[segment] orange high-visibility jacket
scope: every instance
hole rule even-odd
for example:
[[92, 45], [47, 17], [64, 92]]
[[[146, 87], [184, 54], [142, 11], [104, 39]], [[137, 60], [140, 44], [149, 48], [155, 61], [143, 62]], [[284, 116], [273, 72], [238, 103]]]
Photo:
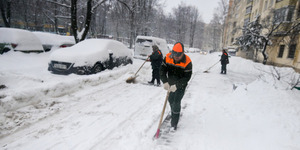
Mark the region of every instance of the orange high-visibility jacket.
[[186, 88], [187, 85], [189, 80], [190, 80], [192, 73], [192, 62], [189, 56], [185, 55], [185, 53], [183, 57], [179, 63], [175, 63], [173, 58], [171, 57], [171, 53], [168, 53], [164, 59], [161, 67], [160, 74], [162, 82], [164, 83], [168, 82], [171, 86], [172, 85], [176, 84], [176, 87], [179, 88]]

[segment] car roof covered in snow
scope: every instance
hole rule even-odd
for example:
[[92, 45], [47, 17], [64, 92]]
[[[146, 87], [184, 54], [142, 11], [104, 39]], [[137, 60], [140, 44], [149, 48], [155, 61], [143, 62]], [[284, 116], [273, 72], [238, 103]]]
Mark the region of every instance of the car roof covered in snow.
[[49, 45], [55, 45], [59, 46], [63, 44], [75, 44], [75, 42], [74, 37], [69, 38], [65, 38], [65, 36], [63, 36], [56, 34], [44, 32], [33, 32], [39, 39], [44, 46], [44, 44]]
[[31, 32], [26, 30], [11, 28], [0, 28], [0, 43], [13, 43], [18, 45], [15, 48], [15, 50], [20, 51], [43, 51], [43, 48], [41, 43], [39, 39]]
[[132, 52], [122, 43], [118, 41], [110, 39], [87, 39], [76, 44], [71, 47], [64, 48], [58, 49], [53, 52], [50, 57], [50, 61], [52, 60], [56, 61], [65, 62], [75, 63], [74, 67], [75, 66], [81, 66], [86, 65], [90, 66], [94, 65], [97, 61], [105, 61], [109, 58], [109, 54], [112, 53], [114, 58], [115, 57], [123, 57], [127, 56], [128, 58], [132, 58]]

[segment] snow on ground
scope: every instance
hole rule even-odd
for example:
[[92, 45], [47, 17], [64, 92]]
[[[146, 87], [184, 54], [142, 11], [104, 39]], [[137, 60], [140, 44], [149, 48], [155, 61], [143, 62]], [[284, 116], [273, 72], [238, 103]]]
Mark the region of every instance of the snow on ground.
[[122, 66], [93, 75], [85, 75], [81, 76], [72, 74], [67, 76], [51, 74], [47, 70], [50, 53], [34, 54], [26, 54], [15, 52], [10, 52], [0, 56], [0, 83], [8, 87], [0, 90], [0, 149], [56, 149], [81, 149], [87, 149], [142, 150], [165, 149], [194, 150], [198, 149], [213, 150], [300, 150], [300, 90], [290, 90], [289, 82], [292, 77], [298, 75], [290, 68], [276, 68], [282, 78], [280, 81], [274, 79], [274, 68], [237, 57], [231, 57], [227, 75], [220, 75], [220, 63], [206, 73], [202, 73], [220, 59], [220, 53], [214, 53], [206, 55], [195, 53], [188, 54], [193, 62], [193, 75], [182, 102], [182, 115], [177, 132], [171, 134], [167, 141], [161, 140], [152, 141], [152, 138], [157, 128], [159, 119], [166, 93], [163, 87], [150, 86], [142, 84], [150, 80], [151, 76], [151, 68], [150, 63], [146, 63], [139, 73], [138, 84], [128, 84], [124, 81], [136, 72], [144, 60], [135, 59], [133, 65]]

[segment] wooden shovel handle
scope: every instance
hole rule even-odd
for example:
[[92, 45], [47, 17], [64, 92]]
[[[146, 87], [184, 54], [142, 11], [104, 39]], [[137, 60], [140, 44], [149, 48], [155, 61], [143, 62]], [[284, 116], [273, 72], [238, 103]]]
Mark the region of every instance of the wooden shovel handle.
[[138, 75], [137, 74], [147, 61], [149, 57], [149, 55], [147, 58], [137, 71], [134, 76]]
[[156, 134], [156, 138], [158, 138], [160, 130], [160, 129], [162, 122], [165, 110], [168, 99], [170, 92], [170, 90], [168, 90], [167, 95], [165, 99], [165, 100], [163, 108], [160, 119], [158, 127]]

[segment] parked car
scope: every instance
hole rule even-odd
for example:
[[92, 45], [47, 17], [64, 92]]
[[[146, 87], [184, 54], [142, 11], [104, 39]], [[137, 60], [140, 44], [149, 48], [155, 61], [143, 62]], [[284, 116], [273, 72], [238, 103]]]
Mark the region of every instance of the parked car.
[[205, 50], [200, 50], [200, 54], [206, 55], [208, 52]]
[[42, 45], [39, 39], [31, 32], [26, 30], [11, 28], [0, 28], [0, 54], [2, 54], [11, 50], [25, 52], [44, 52]]
[[157, 45], [164, 57], [170, 51], [167, 45], [167, 43], [165, 39], [157, 38], [159, 37], [143, 36], [137, 36], [134, 49], [134, 56], [137, 58], [146, 59], [148, 55], [151, 55], [153, 51], [152, 48], [153, 45]]
[[65, 48], [61, 48], [54, 51], [52, 53], [50, 56], [50, 61], [48, 65], [48, 70], [56, 74], [68, 74], [73, 73], [81, 75], [88, 74], [94, 74], [100, 72], [105, 69], [111, 69], [118, 66], [122, 65], [132, 64], [133, 60], [132, 56], [132, 52], [122, 43], [115, 40], [109, 39], [87, 39], [73, 46]]
[[234, 49], [228, 49], [228, 54], [231, 56], [236, 56], [236, 50]]
[[64, 36], [56, 34], [44, 32], [33, 32], [39, 39], [41, 42], [44, 50], [47, 52], [53, 49], [55, 49], [69, 47], [75, 44], [75, 42], [74, 37], [69, 38], [66, 36]]
[[168, 50], [171, 51], [172, 51], [174, 44], [167, 44]]
[[189, 48], [187, 52], [192, 53], [200, 52], [200, 49], [198, 48]]

